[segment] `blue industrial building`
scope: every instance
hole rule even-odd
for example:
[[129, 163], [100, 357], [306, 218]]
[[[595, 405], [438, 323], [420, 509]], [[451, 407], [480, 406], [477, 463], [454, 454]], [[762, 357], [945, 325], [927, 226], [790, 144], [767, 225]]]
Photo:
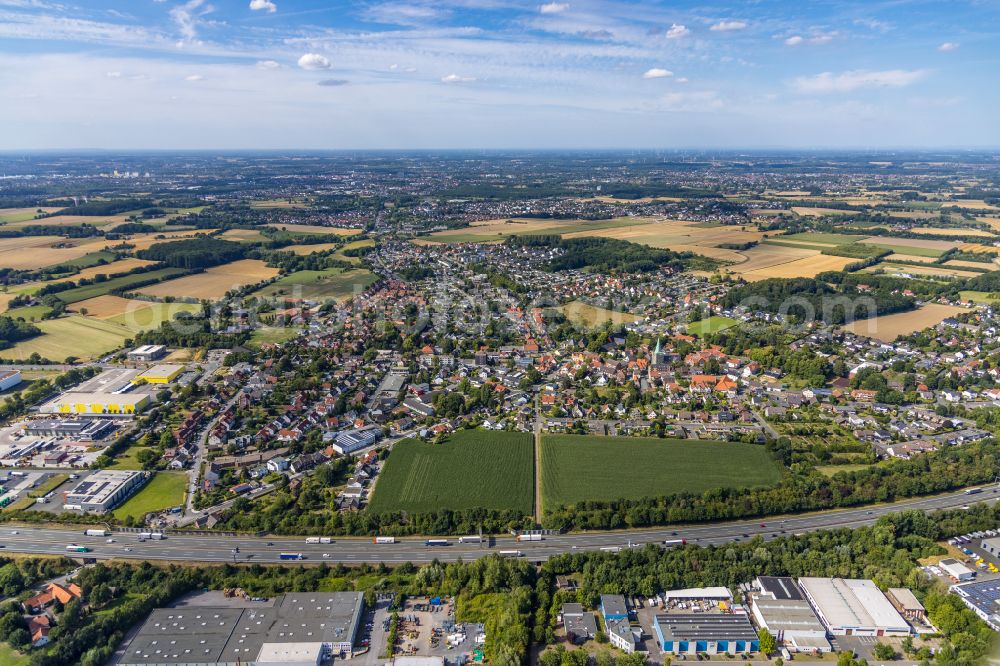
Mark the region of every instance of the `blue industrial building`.
[[617, 620], [628, 620], [629, 616], [625, 599], [623, 595], [605, 594], [601, 596], [601, 612], [603, 617], [606, 622]]
[[740, 613], [714, 614], [669, 613], [655, 615], [654, 631], [662, 652], [669, 654], [736, 654], [757, 652], [759, 648], [759, 639], [746, 614]]

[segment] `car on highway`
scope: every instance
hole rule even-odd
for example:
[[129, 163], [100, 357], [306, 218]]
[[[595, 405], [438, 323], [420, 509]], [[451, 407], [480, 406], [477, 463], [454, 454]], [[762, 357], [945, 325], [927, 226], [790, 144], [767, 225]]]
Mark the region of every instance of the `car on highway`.
[[124, 546], [124, 551], [127, 552], [132, 552], [132, 548], [127, 546], [125, 548]]

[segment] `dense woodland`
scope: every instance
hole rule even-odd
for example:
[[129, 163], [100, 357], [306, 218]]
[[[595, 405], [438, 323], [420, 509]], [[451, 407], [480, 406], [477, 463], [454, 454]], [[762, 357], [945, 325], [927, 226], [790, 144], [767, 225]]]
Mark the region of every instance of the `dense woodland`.
[[149, 248], [136, 253], [140, 258], [164, 263], [173, 267], [190, 269], [195, 268], [206, 268], [231, 262], [244, 258], [247, 248], [240, 243], [207, 237], [199, 237], [155, 244]]
[[862, 293], [848, 283], [844, 283], [839, 290], [819, 279], [807, 278], [773, 278], [740, 286], [727, 293], [722, 302], [727, 307], [743, 306], [753, 310], [785, 315], [801, 321], [822, 321], [828, 324], [843, 324], [858, 318], [867, 318], [877, 313], [881, 315], [913, 309], [916, 305], [916, 298], [897, 293], [877, 280], [868, 280], [867, 274], [865, 278], [871, 289]]
[[665, 268], [681, 270], [695, 260], [696, 256], [690, 252], [679, 253], [668, 250], [650, 247], [617, 239], [595, 237], [563, 239], [559, 234], [514, 236], [507, 241], [514, 246], [558, 249], [562, 251], [547, 263], [546, 269], [551, 271], [582, 270], [604, 273], [634, 273], [649, 272]]

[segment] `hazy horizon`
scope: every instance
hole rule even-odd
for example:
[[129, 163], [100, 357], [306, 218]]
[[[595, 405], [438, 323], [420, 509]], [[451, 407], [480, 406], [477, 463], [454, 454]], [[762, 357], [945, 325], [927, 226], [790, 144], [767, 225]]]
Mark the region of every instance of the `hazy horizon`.
[[945, 4], [922, 1], [786, 3], [775, 0], [715, 3], [611, 0], [500, 2], [496, 0], [369, 0], [334, 6], [315, 0], [137, 0], [124, 6], [111, 0], [86, 0], [70, 5], [48, 0], [0, 0], [0, 150], [437, 150], [630, 149], [837, 150], [991, 149], [1000, 145], [1000, 93], [994, 84], [1000, 61], [1000, 5], [969, 0]]

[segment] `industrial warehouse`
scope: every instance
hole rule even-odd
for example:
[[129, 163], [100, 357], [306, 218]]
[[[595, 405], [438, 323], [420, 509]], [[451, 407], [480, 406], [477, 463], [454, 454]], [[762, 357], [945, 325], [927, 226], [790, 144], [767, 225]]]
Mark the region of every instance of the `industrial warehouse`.
[[656, 614], [654, 625], [656, 637], [662, 651], [669, 654], [720, 654], [724, 653], [733, 654], [756, 652], [759, 648], [758, 636], [745, 613], [712, 614], [700, 613], [676, 613]]
[[149, 476], [146, 472], [119, 470], [99, 470], [82, 481], [72, 490], [65, 494], [65, 508], [69, 509], [74, 507], [83, 512], [96, 513], [106, 513], [121, 503], [143, 485]]
[[799, 585], [830, 634], [834, 636], [906, 636], [912, 633], [910, 626], [871, 580], [831, 578], [804, 578], [798, 580]]
[[799, 586], [789, 577], [776, 577], [760, 576], [754, 582], [754, 592], [751, 604], [751, 612], [757, 625], [761, 628], [766, 629], [788, 650], [796, 652], [828, 652], [833, 649], [826, 635], [826, 630]]
[[272, 600], [250, 600], [236, 605], [188, 605], [154, 610], [125, 648], [118, 662], [120, 666], [137, 666], [151, 664], [169, 664], [173, 666], [207, 666], [215, 664], [298, 665], [318, 665], [333, 655], [350, 655], [359, 629], [364, 608], [363, 594], [359, 592], [315, 593], [288, 593]]

